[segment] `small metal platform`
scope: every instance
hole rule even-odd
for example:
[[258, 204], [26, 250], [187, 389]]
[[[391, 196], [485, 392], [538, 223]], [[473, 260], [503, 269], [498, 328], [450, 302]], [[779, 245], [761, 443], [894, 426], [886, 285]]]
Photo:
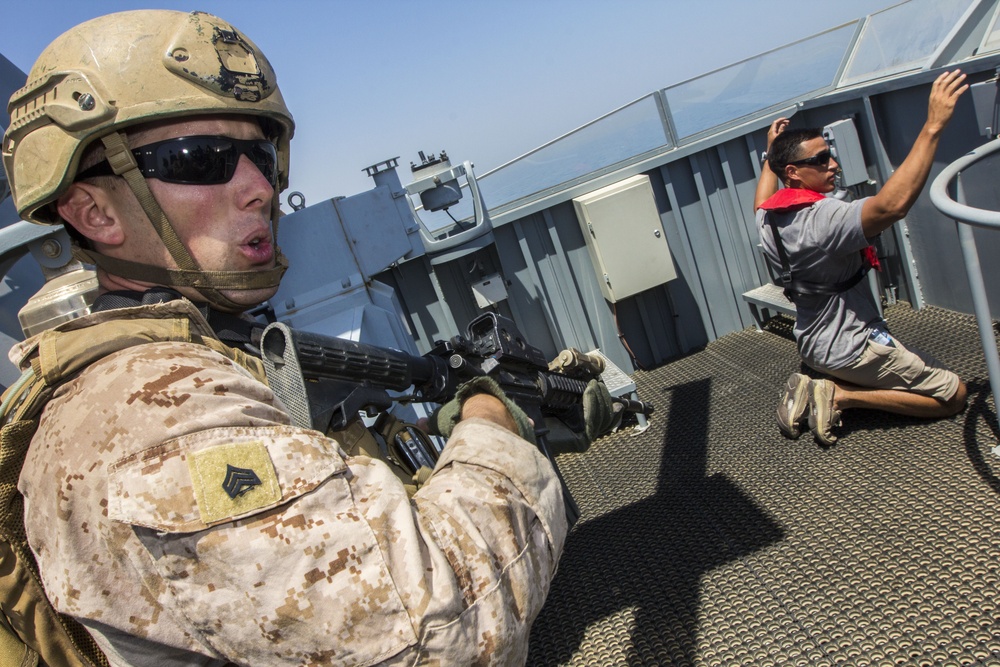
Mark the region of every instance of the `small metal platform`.
[[784, 294], [783, 289], [774, 284], [766, 284], [742, 294], [742, 298], [748, 303], [758, 331], [762, 331], [765, 324], [773, 317], [772, 310], [776, 314], [782, 314], [794, 318], [796, 314], [796, 307]]
[[790, 372], [802, 372], [787, 317], [772, 318], [762, 336], [751, 329], [718, 339], [699, 352], [633, 376], [640, 396], [657, 408], [642, 434], [615, 433], [594, 442], [586, 452], [566, 452], [557, 461], [583, 515], [571, 533], [545, 606], [532, 629], [529, 666], [731, 666], [1000, 665], [1000, 461], [989, 452], [997, 442], [997, 425], [974, 317], [931, 307], [917, 312], [900, 302], [885, 313], [894, 333], [908, 345], [928, 351], [958, 372], [969, 385], [969, 409], [955, 418], [929, 422], [870, 411], [846, 411], [836, 446], [820, 448], [807, 433], [796, 442], [781, 437], [773, 419], [780, 388]]
[[[618, 397], [626, 397], [632, 400], [640, 400], [634, 380], [597, 348], [587, 353], [600, 357], [604, 362], [605, 368], [599, 379], [605, 384], [611, 396]], [[640, 413], [634, 416], [638, 422], [633, 432], [642, 432], [648, 425], [647, 418]]]

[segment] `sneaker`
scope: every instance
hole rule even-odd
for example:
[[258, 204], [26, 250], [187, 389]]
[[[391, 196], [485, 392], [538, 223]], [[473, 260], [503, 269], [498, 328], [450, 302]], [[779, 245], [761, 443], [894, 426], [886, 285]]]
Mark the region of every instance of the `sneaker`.
[[834, 409], [834, 400], [835, 386], [832, 381], [824, 379], [810, 381], [808, 390], [810, 409], [808, 423], [816, 442], [822, 445], [833, 445], [838, 438], [832, 433], [832, 427], [841, 425], [841, 411]]
[[781, 399], [777, 408], [777, 422], [782, 434], [791, 439], [797, 439], [801, 434], [801, 424], [806, 417], [806, 412], [808, 404], [810, 378], [802, 374], [794, 373], [787, 379]]

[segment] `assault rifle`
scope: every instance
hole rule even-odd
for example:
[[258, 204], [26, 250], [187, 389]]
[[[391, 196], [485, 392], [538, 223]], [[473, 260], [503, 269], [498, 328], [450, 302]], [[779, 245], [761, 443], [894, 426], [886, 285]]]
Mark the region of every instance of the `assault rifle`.
[[[578, 433], [583, 431], [581, 399], [590, 379], [598, 379], [604, 364], [576, 363], [574, 375], [550, 371], [542, 351], [527, 342], [512, 320], [493, 313], [484, 313], [467, 326], [467, 335], [437, 342], [434, 348], [423, 356], [319, 334], [295, 330], [281, 323], [271, 323], [261, 337], [261, 354], [272, 390], [284, 401], [294, 424], [324, 432], [344, 429], [363, 412], [371, 416], [389, 409], [394, 401], [444, 403], [451, 399], [460, 385], [475, 376], [491, 376], [503, 390], [534, 422], [537, 445], [563, 480], [546, 441], [546, 417], [557, 417]], [[425, 464], [432, 468], [438, 453], [422, 451], [411, 442], [400, 448], [400, 458], [408, 459], [414, 470]], [[621, 397], [611, 397], [626, 412], [648, 415], [654, 410], [650, 404]], [[563, 481], [563, 489], [571, 526], [579, 512]], [[401, 392], [409, 390], [407, 395], [390, 395], [389, 391]]]

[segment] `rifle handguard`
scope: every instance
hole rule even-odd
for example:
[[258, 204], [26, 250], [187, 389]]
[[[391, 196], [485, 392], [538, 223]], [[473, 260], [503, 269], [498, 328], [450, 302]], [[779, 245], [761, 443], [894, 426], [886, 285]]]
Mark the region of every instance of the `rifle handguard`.
[[593, 379], [588, 384], [582, 398], [585, 432], [588, 442], [592, 442], [597, 438], [612, 430], [620, 421], [622, 414], [621, 409], [615, 410], [616, 404], [612, 398], [606, 386], [600, 381]]

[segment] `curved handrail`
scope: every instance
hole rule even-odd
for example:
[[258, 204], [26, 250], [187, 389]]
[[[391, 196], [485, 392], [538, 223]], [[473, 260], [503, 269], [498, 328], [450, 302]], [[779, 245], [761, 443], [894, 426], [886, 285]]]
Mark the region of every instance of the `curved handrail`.
[[[955, 220], [964, 261], [980, 337], [995, 405], [1000, 407], [1000, 354], [993, 328], [993, 323], [974, 234], [970, 225], [988, 229], [1000, 229], [1000, 213], [966, 206], [961, 177], [962, 172], [980, 160], [1000, 150], [1000, 139], [995, 139], [949, 164], [932, 182], [930, 192], [931, 202], [939, 211]], [[954, 180], [957, 202], [947, 191]], [[993, 449], [993, 455], [1000, 456], [1000, 445]]]
[[932, 204], [941, 212], [959, 222], [985, 228], [1000, 229], [1000, 212], [977, 209], [955, 201], [948, 193], [948, 187], [952, 181], [958, 177], [960, 173], [981, 159], [1000, 151], [1000, 137], [975, 149], [945, 167], [932, 183], [929, 194]]

